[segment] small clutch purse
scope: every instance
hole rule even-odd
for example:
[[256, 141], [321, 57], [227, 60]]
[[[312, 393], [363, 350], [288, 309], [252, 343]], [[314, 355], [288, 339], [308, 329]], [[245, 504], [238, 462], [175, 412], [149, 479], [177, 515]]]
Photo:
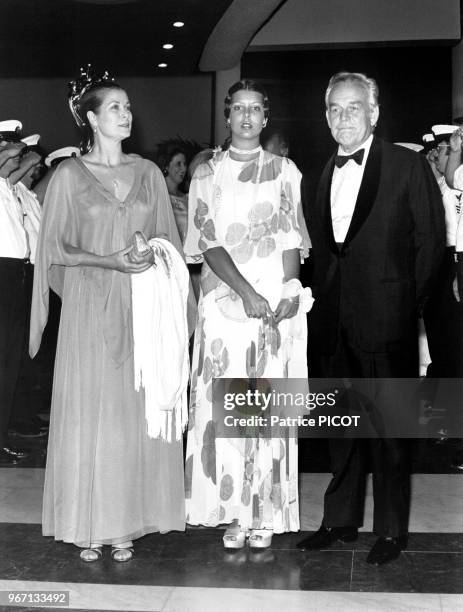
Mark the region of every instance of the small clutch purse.
[[136, 231], [133, 236], [132, 240], [134, 253], [139, 256], [143, 256], [150, 252], [151, 248], [143, 233], [140, 231]]

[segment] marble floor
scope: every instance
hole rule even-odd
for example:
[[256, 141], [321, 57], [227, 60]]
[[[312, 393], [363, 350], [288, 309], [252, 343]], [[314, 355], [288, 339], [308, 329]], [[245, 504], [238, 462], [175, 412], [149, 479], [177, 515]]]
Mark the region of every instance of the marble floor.
[[[247, 549], [227, 554], [221, 544], [221, 531], [212, 529], [189, 529], [186, 533], [152, 534], [137, 541], [135, 558], [128, 564], [113, 564], [106, 549], [100, 563], [85, 564], [80, 561], [73, 546], [42, 537], [40, 523], [44, 471], [42, 467], [0, 468], [0, 610], [37, 610], [37, 607], [9, 606], [5, 592], [56, 590], [69, 592], [69, 610], [98, 610], [187, 612], [232, 611], [272, 612], [327, 609], [335, 611], [463, 611], [463, 473], [417, 473], [412, 476], [413, 491], [408, 549], [395, 562], [378, 569], [365, 563], [367, 552], [375, 540], [371, 532], [372, 512], [371, 482], [368, 484], [364, 527], [357, 542], [317, 552], [302, 553], [294, 547], [304, 534], [285, 534], [274, 538], [272, 549], [256, 554]], [[327, 473], [303, 473], [300, 480], [301, 526], [305, 532], [317, 529], [321, 519], [323, 491], [329, 479]]]
[[[413, 500], [411, 508], [409, 528], [410, 532], [420, 532], [429, 533], [435, 531], [437, 523], [439, 533], [463, 533], [463, 474], [412, 474], [412, 490]], [[0, 523], [41, 523], [42, 494], [44, 473], [42, 468], [0, 469]], [[312, 531], [318, 529], [322, 518], [323, 494], [331, 476], [326, 473], [305, 473], [300, 475], [300, 498], [301, 530]], [[371, 476], [367, 482], [364, 526], [362, 530], [368, 532], [372, 530], [373, 506]]]

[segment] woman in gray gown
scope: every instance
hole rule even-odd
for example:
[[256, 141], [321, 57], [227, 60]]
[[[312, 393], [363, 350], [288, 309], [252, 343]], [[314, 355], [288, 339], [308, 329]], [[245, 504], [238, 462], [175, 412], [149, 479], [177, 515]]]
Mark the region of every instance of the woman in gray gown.
[[128, 561], [133, 555], [132, 541], [148, 533], [185, 529], [182, 452], [182, 442], [148, 438], [146, 429], [143, 391], [135, 391], [134, 378], [131, 297], [131, 275], [143, 272], [153, 264], [152, 250], [145, 257], [137, 256], [130, 246], [134, 231], [142, 231], [148, 239], [161, 236], [171, 241], [181, 253], [181, 246], [163, 175], [153, 162], [122, 153], [121, 142], [130, 135], [132, 119], [128, 97], [124, 90], [105, 76], [95, 82], [84, 72], [81, 81], [74, 82], [71, 108], [79, 126], [88, 137], [87, 154], [61, 162], [50, 183], [46, 194], [35, 273], [30, 342], [31, 356], [37, 353], [47, 318], [49, 287], [62, 297], [62, 309], [56, 359], [43, 509], [43, 534], [82, 547], [80, 556], [85, 562], [101, 559], [103, 545], [111, 545], [113, 561]]

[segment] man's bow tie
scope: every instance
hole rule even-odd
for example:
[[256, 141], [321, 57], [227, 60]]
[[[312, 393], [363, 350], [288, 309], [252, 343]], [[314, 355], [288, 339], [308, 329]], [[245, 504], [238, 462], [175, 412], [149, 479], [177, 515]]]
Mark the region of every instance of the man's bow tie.
[[341, 168], [351, 159], [355, 161], [357, 164], [361, 165], [364, 157], [365, 149], [361, 149], [350, 155], [336, 155], [335, 159], [335, 163], [336, 167]]

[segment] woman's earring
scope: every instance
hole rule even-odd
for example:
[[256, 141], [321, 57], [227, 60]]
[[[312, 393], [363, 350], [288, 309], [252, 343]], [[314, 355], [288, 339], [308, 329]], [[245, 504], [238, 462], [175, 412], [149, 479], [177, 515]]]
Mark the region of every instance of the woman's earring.
[[162, 172], [164, 176], [167, 176], [168, 174], [168, 169], [166, 168], [164, 168]]

